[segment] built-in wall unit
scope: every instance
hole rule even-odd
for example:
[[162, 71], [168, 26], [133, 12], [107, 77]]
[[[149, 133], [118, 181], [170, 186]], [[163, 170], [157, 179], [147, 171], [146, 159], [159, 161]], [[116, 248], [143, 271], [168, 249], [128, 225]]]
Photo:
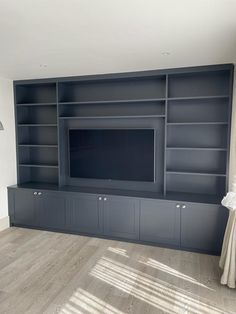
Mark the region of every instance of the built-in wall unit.
[[11, 225], [103, 237], [215, 254], [219, 255], [227, 219], [227, 210], [221, 206], [221, 200], [227, 190], [233, 71], [233, 64], [218, 65], [116, 74], [14, 81], [18, 183], [8, 188], [10, 221]]

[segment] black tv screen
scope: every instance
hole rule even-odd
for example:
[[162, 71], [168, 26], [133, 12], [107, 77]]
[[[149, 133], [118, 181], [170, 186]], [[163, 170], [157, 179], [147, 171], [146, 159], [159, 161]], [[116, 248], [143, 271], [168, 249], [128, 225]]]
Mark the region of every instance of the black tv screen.
[[70, 176], [74, 178], [117, 180], [140, 181], [154, 182], [154, 130], [150, 129], [69, 129], [69, 150]]

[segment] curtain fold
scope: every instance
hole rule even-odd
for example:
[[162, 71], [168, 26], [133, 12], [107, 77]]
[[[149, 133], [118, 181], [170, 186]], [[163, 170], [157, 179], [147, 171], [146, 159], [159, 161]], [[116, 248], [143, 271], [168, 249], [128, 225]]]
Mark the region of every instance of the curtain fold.
[[218, 265], [222, 268], [223, 272], [221, 279], [221, 284], [226, 285], [231, 288], [236, 288], [236, 193], [230, 192], [226, 196], [222, 201], [222, 205], [228, 208], [230, 212], [229, 211], [229, 216], [225, 232], [220, 261]]

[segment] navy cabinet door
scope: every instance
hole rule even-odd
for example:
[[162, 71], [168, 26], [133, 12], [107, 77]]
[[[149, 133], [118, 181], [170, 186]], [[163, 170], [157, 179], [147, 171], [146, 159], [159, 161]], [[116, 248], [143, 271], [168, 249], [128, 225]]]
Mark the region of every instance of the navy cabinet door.
[[14, 213], [12, 213], [11, 217], [12, 221], [10, 222], [17, 224], [27, 225], [32, 226], [36, 226], [38, 223], [36, 218], [35, 203], [35, 197], [34, 192], [35, 191], [31, 190], [18, 189], [14, 191]]
[[95, 234], [101, 234], [103, 230], [102, 217], [102, 202], [101, 197], [93, 195], [88, 195], [90, 194], [85, 195], [81, 194], [82, 195], [68, 197], [68, 207], [66, 220], [68, 228], [75, 231], [88, 233]]
[[149, 200], [141, 200], [140, 219], [140, 240], [153, 242], [161, 244], [173, 245], [180, 246], [180, 205], [176, 203], [171, 201]]
[[103, 197], [104, 211], [104, 234], [116, 237], [132, 239], [139, 239], [139, 201], [133, 198], [128, 198], [111, 196]]
[[36, 197], [36, 210], [39, 222], [41, 227], [50, 228], [60, 229], [64, 229], [65, 227], [66, 202], [66, 199], [58, 193], [51, 192], [39, 191], [37, 196]]
[[208, 253], [219, 254], [221, 250], [221, 247], [225, 228], [227, 221], [228, 216], [227, 209], [219, 205], [199, 204], [189, 203], [185, 203], [181, 210], [181, 245], [183, 248], [204, 251]]

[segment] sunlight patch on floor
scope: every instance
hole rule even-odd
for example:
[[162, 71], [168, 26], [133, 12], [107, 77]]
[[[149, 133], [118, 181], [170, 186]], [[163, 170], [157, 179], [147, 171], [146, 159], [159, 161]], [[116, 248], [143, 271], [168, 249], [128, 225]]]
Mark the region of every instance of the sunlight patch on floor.
[[170, 275], [174, 276], [189, 282], [210, 290], [215, 291], [211, 288], [210, 288], [207, 286], [198, 281], [194, 278], [186, 275], [185, 274], [174, 269], [162, 263], [151, 258], [144, 258], [144, 257], [139, 260], [139, 263], [146, 265], [161, 271], [169, 274]]
[[99, 314], [103, 313], [116, 314], [123, 314], [125, 313], [119, 310], [88, 292], [83, 289], [79, 288], [78, 288], [76, 292], [72, 295], [70, 299], [64, 306], [60, 313], [67, 314], [79, 314], [83, 313]]
[[108, 246], [108, 251], [112, 252], [113, 253], [121, 255], [121, 256], [129, 258], [129, 256], [127, 254], [127, 250], [119, 248], [109, 247]]
[[187, 292], [165, 282], [144, 273], [136, 270], [133, 268], [103, 256], [95, 266], [90, 273], [91, 275], [116, 288], [158, 309], [166, 311], [168, 313], [173, 313], [173, 308], [177, 308], [181, 311], [189, 311], [186, 313], [207, 314], [213, 314], [224, 313], [224, 311], [216, 307], [201, 301], [193, 297], [194, 295]]

